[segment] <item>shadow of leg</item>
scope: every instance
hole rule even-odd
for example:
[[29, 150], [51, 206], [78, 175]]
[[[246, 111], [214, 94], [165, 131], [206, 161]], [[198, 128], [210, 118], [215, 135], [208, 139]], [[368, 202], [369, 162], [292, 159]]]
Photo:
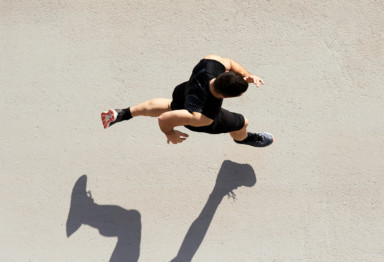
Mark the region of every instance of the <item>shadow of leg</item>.
[[67, 238], [79, 229], [81, 225], [88, 225], [97, 229], [98, 229], [101, 235], [109, 237], [117, 237], [118, 241], [110, 260], [114, 262], [125, 261], [134, 262], [138, 261], [140, 252], [141, 230], [141, 217], [139, 212], [135, 210], [127, 210], [118, 206], [108, 205], [99, 205], [95, 203], [91, 196], [86, 193], [86, 186], [87, 178], [85, 174], [76, 181], [72, 193], [71, 204], [66, 226], [67, 234]]
[[[118, 241], [111, 257], [110, 262], [122, 262], [120, 261], [129, 262], [134, 262], [138, 261], [140, 253], [140, 241], [136, 241], [141, 239], [140, 238], [141, 231], [138, 227], [135, 227], [133, 233], [132, 231], [118, 238]], [[134, 237], [135, 236], [133, 239], [132, 235], [132, 233]]]
[[256, 176], [252, 167], [247, 164], [240, 164], [227, 160], [223, 162], [220, 170], [213, 190], [208, 199], [208, 200], [199, 216], [197, 218], [192, 224], [187, 233], [184, 239], [177, 255], [171, 262], [186, 262], [191, 261], [201, 244], [207, 232], [214, 215], [224, 196], [231, 193], [235, 189], [241, 186], [252, 187], [256, 182]]

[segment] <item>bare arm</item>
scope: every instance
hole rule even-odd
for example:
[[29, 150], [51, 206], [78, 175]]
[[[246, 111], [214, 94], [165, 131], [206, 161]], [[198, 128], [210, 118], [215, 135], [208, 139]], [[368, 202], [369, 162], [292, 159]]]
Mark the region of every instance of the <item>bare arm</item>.
[[181, 126], [188, 125], [197, 127], [210, 125], [213, 121], [213, 120], [205, 116], [200, 113], [194, 112], [191, 113], [184, 109], [182, 110], [177, 110], [166, 112], [159, 116], [158, 120], [159, 122], [159, 126], [162, 132], [166, 135], [168, 144], [170, 142], [174, 144], [180, 143], [184, 141], [188, 136], [187, 134], [181, 132], [173, 129], [177, 126]]
[[221, 57], [217, 55], [209, 55], [203, 58], [209, 59], [216, 60], [223, 64], [225, 67], [227, 72], [228, 71], [232, 71], [237, 73], [243, 76], [245, 81], [249, 83], [253, 83], [258, 87], [259, 87], [259, 83], [264, 84], [264, 81], [260, 78], [255, 75], [254, 75], [249, 72], [241, 65], [237, 62], [232, 59], [228, 58]]

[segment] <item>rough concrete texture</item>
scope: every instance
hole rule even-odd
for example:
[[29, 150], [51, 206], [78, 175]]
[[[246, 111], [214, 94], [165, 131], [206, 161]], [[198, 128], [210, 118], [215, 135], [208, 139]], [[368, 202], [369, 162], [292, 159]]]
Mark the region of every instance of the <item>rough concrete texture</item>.
[[[0, 73], [2, 125], [1, 132], [1, 168], [0, 261], [190, 261], [285, 261], [351, 261], [384, 262], [384, 163], [384, 73], [384, 6], [382, 0], [278, 1], [183, 1], [179, 0], [151, 1], [126, 0], [110, 1], [21, 1], [1, 0], [0, 5]], [[224, 108], [244, 114], [250, 121], [250, 131], [269, 131], [277, 139], [272, 146], [262, 149], [235, 144], [228, 136], [193, 133], [183, 128], [190, 136], [182, 145], [168, 145], [154, 118], [140, 118], [103, 130], [99, 112], [111, 108], [129, 106], [154, 97], [170, 97], [174, 86], [188, 79], [193, 66], [205, 55], [213, 53], [232, 58], [266, 81], [260, 89], [253, 87], [241, 98], [224, 100]]]

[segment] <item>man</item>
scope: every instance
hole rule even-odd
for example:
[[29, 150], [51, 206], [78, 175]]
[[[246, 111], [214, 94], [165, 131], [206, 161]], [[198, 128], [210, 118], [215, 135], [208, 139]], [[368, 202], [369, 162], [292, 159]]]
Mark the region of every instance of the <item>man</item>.
[[253, 133], [247, 132], [248, 120], [240, 114], [234, 113], [221, 108], [223, 99], [231, 97], [237, 97], [242, 95], [247, 90], [249, 82], [258, 86], [265, 83], [262, 79], [250, 73], [243, 67], [232, 59], [221, 57], [217, 55], [208, 55], [195, 66], [189, 81], [183, 83], [177, 86], [173, 92], [172, 99], [156, 98], [125, 109], [112, 109], [101, 114], [103, 125], [106, 128], [118, 122], [140, 116], [145, 116], [158, 117], [159, 125], [162, 132], [166, 135], [168, 143], [178, 144], [184, 141], [189, 135], [174, 129], [176, 126], [184, 126], [192, 131], [210, 133], [210, 134], [229, 133], [236, 143], [249, 145], [257, 147], [262, 147], [270, 145], [273, 141], [273, 136], [268, 133]]

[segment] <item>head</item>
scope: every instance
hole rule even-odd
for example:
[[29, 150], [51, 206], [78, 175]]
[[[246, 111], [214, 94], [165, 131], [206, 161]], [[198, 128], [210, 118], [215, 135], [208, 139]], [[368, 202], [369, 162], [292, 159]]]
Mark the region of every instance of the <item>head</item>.
[[225, 98], [230, 97], [236, 97], [241, 95], [247, 90], [248, 86], [248, 84], [241, 75], [231, 71], [230, 72], [226, 72], [221, 74], [216, 78], [214, 84], [213, 82], [213, 86], [214, 90]]

